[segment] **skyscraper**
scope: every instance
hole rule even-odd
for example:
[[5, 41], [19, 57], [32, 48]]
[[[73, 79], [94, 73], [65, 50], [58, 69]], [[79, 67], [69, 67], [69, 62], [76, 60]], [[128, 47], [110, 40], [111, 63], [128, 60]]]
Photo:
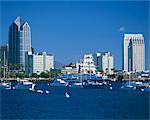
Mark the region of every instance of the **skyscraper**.
[[0, 65], [3, 66], [7, 66], [8, 64], [8, 44], [6, 45], [0, 46]]
[[123, 70], [127, 72], [134, 71], [132, 72], [140, 71], [144, 71], [145, 69], [145, 53], [144, 38], [142, 34], [124, 34], [123, 50]]
[[8, 69], [7, 70], [8, 66], [8, 44], [6, 45], [0, 46], [0, 77], [6, 77], [6, 73]]
[[9, 45], [9, 69], [12, 70], [25, 70], [25, 52], [30, 52], [31, 50], [31, 30], [29, 24], [25, 21], [19, 16], [18, 16], [16, 20], [13, 22], [9, 28], [9, 43], [8, 41]]

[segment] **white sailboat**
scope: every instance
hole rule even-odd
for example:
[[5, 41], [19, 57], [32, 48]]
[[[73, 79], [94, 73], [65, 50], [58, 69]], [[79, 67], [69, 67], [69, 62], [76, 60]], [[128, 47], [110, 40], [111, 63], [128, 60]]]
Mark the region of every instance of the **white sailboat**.
[[37, 90], [38, 93], [43, 93], [43, 91], [41, 90]]
[[31, 91], [35, 91], [34, 87], [35, 89], [35, 84], [32, 84], [32, 87], [28, 89]]
[[70, 98], [70, 96], [66, 91], [65, 96], [66, 98]]

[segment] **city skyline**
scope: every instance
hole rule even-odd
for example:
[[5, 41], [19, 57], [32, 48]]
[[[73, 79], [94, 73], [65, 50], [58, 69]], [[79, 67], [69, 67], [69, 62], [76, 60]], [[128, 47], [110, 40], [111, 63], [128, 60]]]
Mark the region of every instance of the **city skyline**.
[[[149, 42], [148, 37], [148, 2], [90, 2], [92, 3], [84, 2], [30, 2], [30, 4], [27, 2], [1, 2], [2, 10], [2, 22], [1, 20], [2, 28], [2, 44], [6, 44], [8, 40], [8, 30], [7, 26], [18, 16], [20, 16], [24, 19], [30, 24], [32, 31], [32, 46], [38, 51], [45, 51], [50, 52], [56, 56], [56, 60], [64, 63], [68, 63], [78, 61], [84, 53], [93, 53], [99, 51], [110, 51], [114, 55], [115, 61], [115, 66], [118, 70], [122, 68], [122, 51], [123, 33], [140, 33], [144, 34], [146, 49], [146, 68], [148, 65], [148, 47]], [[121, 7], [130, 9], [130, 14], [125, 10], [120, 9], [123, 8]], [[39, 7], [43, 7], [43, 10], [39, 11]], [[13, 3], [13, 7], [9, 6]], [[42, 14], [42, 17], [39, 15]], [[37, 13], [34, 12], [37, 11]]]

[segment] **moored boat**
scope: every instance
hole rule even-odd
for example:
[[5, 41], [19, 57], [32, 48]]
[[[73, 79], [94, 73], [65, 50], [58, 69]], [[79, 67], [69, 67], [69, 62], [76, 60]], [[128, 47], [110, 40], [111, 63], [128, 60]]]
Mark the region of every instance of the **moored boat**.
[[61, 79], [58, 79], [54, 80], [51, 84], [50, 82], [50, 86], [57, 87], [62, 86], [66, 87], [67, 86], [67, 82]]

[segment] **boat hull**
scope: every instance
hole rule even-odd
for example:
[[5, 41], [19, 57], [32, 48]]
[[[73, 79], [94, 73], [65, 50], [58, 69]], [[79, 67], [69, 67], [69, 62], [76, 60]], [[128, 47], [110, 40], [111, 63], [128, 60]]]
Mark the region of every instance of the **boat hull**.
[[98, 85], [86, 84], [88, 85], [83, 85], [83, 88], [89, 88], [93, 89], [104, 88], [104, 85]]

